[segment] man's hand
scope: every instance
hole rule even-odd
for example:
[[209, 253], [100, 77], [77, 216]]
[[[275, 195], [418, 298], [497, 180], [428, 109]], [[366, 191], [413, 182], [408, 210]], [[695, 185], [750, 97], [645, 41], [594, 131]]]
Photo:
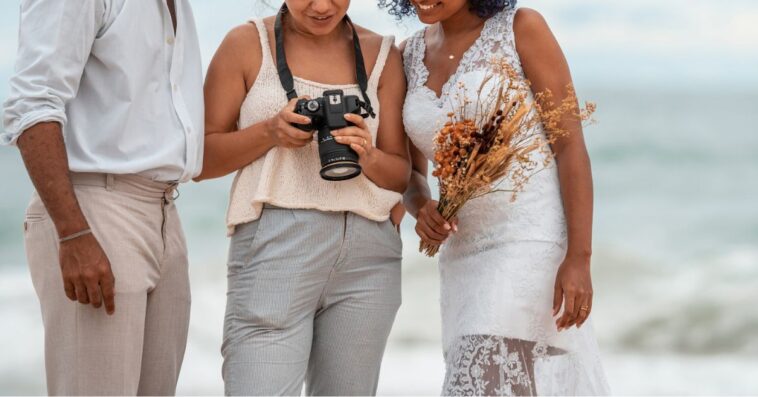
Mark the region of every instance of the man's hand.
[[114, 293], [115, 280], [110, 263], [105, 253], [92, 233], [60, 244], [60, 261], [63, 278], [63, 285], [67, 297], [82, 304], [91, 304], [96, 308], [100, 308], [104, 302], [107, 314], [111, 315], [115, 312]]
[[[81, 209], [71, 182], [65, 145], [60, 124], [52, 122], [37, 124], [25, 131], [18, 139], [18, 146], [31, 179], [56, 228], [59, 237], [70, 236], [88, 228], [88, 223]], [[104, 301], [108, 315], [115, 311], [114, 298], [114, 278], [109, 261], [93, 234], [88, 234], [60, 244], [59, 257], [66, 295], [70, 299], [99, 308]]]

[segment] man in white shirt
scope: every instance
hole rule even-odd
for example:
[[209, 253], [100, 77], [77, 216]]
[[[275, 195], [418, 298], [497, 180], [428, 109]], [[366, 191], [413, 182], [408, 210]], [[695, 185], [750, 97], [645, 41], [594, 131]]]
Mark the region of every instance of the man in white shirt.
[[44, 324], [48, 393], [58, 395], [174, 395], [186, 344], [190, 304], [186, 246], [175, 207], [176, 185], [197, 175], [202, 168], [203, 118], [202, 70], [197, 35], [189, 0], [22, 0], [18, 58], [8, 100], [4, 103], [4, 133], [0, 135], [0, 143], [18, 146], [36, 191], [25, 218], [25, 240], [32, 280], [40, 300]]

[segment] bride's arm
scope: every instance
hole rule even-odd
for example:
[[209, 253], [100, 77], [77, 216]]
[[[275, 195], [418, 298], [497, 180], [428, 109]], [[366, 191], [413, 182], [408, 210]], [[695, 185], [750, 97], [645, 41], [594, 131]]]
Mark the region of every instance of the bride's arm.
[[405, 193], [403, 202], [409, 213], [418, 220], [415, 229], [421, 240], [425, 242], [437, 245], [442, 244], [455, 229], [456, 219], [448, 223], [437, 210], [438, 201], [433, 200], [427, 177], [428, 173], [428, 161], [421, 151], [411, 143], [410, 150], [412, 165], [412, 170], [411, 177], [408, 188]]
[[[591, 309], [593, 291], [589, 271], [592, 246], [593, 192], [592, 176], [589, 156], [584, 141], [581, 122], [578, 118], [567, 116], [560, 127], [570, 133], [553, 144], [557, 162], [561, 189], [568, 229], [568, 249], [566, 258], [559, 271], [556, 286], [554, 308], [556, 314], [563, 302], [565, 314], [556, 322], [559, 329], [571, 327], [573, 325], [581, 326], [588, 316]], [[516, 38], [516, 45], [526, 76], [531, 83], [533, 92], [543, 92], [549, 89], [554, 95], [554, 103], [559, 104], [567, 95], [567, 88], [572, 82], [570, 71], [562, 50], [543, 17], [532, 9], [520, 9], [515, 16], [514, 27]]]
[[[457, 218], [448, 223], [437, 210], [438, 202], [432, 199], [431, 191], [428, 181], [428, 168], [429, 162], [421, 151], [409, 140], [409, 149], [411, 164], [411, 175], [408, 187], [404, 194], [402, 203], [405, 208], [417, 221], [415, 229], [422, 241], [430, 244], [441, 245], [457, 228]], [[407, 40], [400, 43], [400, 53], [405, 54]]]
[[403, 202], [409, 214], [418, 219], [420, 210], [425, 206], [428, 201], [432, 200], [431, 193], [427, 178], [428, 172], [428, 161], [420, 151], [410, 142], [410, 151], [412, 166], [411, 176], [408, 188], [404, 194], [404, 198]]

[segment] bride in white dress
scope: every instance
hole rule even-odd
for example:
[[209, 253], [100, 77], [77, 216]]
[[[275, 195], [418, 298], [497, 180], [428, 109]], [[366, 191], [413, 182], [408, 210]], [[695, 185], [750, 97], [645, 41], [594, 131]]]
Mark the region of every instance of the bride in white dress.
[[[590, 270], [592, 215], [592, 181], [590, 165], [579, 121], [566, 121], [562, 127], [572, 133], [552, 146], [557, 159], [532, 177], [514, 203], [508, 193], [491, 194], [467, 203], [454, 221], [447, 223], [438, 213], [427, 182], [428, 159], [434, 159], [434, 137], [457, 101], [452, 97], [461, 86], [478, 88], [493, 57], [505, 59], [520, 73], [524, 85], [528, 78], [535, 93], [550, 89], [559, 104], [572, 80], [564, 55], [543, 18], [535, 10], [515, 9], [513, 0], [380, 0], [380, 4], [398, 17], [415, 14], [428, 26], [408, 39], [403, 50], [408, 89], [404, 112], [405, 128], [413, 143], [414, 173], [404, 201], [409, 212], [417, 218], [416, 231], [425, 242], [444, 243], [439, 257], [443, 343], [446, 367], [443, 395], [598, 395], [609, 394], [589, 316], [592, 309], [592, 288]], [[533, 152], [537, 160], [545, 154]]]

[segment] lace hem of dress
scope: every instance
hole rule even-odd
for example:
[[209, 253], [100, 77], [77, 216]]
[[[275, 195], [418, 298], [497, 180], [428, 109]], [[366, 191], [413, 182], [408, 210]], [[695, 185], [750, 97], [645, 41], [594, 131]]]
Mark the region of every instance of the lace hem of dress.
[[[447, 370], [442, 394], [446, 396], [535, 396], [541, 394], [571, 394], [571, 389], [555, 390], [547, 384], [555, 384], [556, 377], [567, 377], [576, 365], [564, 365], [563, 371], [550, 371], [550, 380], [540, 378], [537, 368], [540, 364], [549, 362], [551, 358], [562, 357], [566, 363], [573, 362], [572, 355], [567, 351], [538, 342], [488, 335], [468, 335], [460, 338], [446, 357]], [[559, 382], [565, 387], [569, 382]]]

